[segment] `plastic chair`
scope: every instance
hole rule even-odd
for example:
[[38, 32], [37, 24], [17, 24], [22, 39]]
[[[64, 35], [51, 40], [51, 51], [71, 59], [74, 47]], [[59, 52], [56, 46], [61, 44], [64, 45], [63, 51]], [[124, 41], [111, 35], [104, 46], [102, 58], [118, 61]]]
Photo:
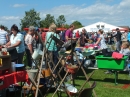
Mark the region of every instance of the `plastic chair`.
[[82, 90], [78, 96], [79, 97], [92, 97], [92, 92], [93, 90], [96, 86], [96, 82], [94, 81], [90, 88], [86, 88]]

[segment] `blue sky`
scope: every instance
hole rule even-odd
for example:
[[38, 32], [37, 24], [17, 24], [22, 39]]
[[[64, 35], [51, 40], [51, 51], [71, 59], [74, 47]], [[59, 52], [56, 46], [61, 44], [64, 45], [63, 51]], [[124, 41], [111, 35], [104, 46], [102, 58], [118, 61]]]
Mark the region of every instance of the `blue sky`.
[[80, 22], [85, 26], [94, 23], [101, 21], [99, 22], [104, 22], [118, 26], [122, 25], [129, 26], [130, 26], [130, 18], [129, 20], [130, 12], [130, 0], [0, 0], [0, 24], [2, 24], [6, 26], [10, 29], [11, 25], [16, 24], [19, 26], [20, 20], [21, 19], [25, 16], [25, 11], [28, 11], [33, 8], [38, 12], [40, 13], [41, 20], [42, 19], [44, 19], [46, 15], [46, 14], [50, 14], [54, 16], [56, 18], [60, 15], [64, 15], [66, 19], [66, 23], [70, 24], [74, 21], [76, 20]]

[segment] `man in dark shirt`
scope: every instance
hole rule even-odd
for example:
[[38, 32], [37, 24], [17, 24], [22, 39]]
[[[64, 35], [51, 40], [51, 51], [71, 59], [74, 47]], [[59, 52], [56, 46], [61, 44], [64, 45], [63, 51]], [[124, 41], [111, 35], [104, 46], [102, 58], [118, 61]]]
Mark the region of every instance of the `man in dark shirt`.
[[116, 28], [117, 34], [112, 37], [115, 37], [117, 42], [116, 43], [116, 50], [119, 51], [121, 50], [121, 45], [122, 41], [121, 43], [121, 37], [122, 35], [119, 29], [120, 28]]

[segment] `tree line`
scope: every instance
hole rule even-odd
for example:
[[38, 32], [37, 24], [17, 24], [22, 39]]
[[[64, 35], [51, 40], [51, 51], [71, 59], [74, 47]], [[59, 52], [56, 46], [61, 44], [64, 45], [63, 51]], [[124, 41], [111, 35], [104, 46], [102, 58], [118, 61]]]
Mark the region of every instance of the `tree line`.
[[[36, 12], [35, 9], [30, 9], [29, 11], [25, 11], [25, 15], [23, 19], [21, 19], [21, 24], [20, 22], [21, 29], [28, 27], [32, 25], [36, 27], [43, 28], [48, 28], [51, 23], [54, 23], [58, 26], [56, 27], [61, 27], [68, 28], [69, 26], [66, 22], [65, 16], [63, 15], [59, 15], [59, 17], [55, 19], [55, 17], [54, 16], [50, 14], [46, 14], [46, 17], [43, 19], [40, 18], [40, 13]], [[84, 26], [78, 21], [73, 21], [75, 22], [71, 23], [75, 25], [75, 28], [79, 28]]]

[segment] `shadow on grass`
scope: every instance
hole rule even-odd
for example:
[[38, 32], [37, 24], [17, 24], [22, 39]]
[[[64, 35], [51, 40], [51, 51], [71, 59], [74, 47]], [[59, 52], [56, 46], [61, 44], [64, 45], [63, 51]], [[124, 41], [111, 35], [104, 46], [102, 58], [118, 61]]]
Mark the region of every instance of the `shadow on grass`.
[[[103, 82], [115, 83], [115, 78], [105, 78], [104, 80], [98, 79], [96, 79], [90, 78], [90, 81], [94, 81]], [[118, 79], [117, 78], [117, 83], [120, 84], [130, 84], [130, 80]]]
[[[89, 81], [95, 81], [102, 82], [115, 83], [115, 77], [111, 78], [107, 78], [101, 79], [100, 78], [98, 79], [94, 78], [90, 78]], [[119, 84], [130, 84], [130, 80], [124, 79], [116, 79], [116, 82]], [[85, 81], [86, 80], [85, 76], [78, 76], [77, 75], [76, 80], [84, 80]]]
[[[77, 76], [85, 76], [81, 68], [78, 72]], [[87, 75], [88, 74], [93, 72], [93, 70], [91, 69], [85, 69], [84, 67], [84, 69]]]
[[127, 74], [128, 76], [129, 72], [127, 71], [119, 71], [119, 74]]
[[[115, 77], [111, 78], [104, 78], [103, 80], [101, 79], [97, 79], [93, 78], [95, 79], [91, 78], [88, 80], [90, 81], [94, 81], [105, 82], [114, 83], [115, 81]], [[130, 84], [130, 80], [122, 79], [117, 79], [117, 83], [122, 84]], [[78, 77], [75, 79], [80, 80], [86, 80], [85, 76], [81, 76], [83, 77]]]

